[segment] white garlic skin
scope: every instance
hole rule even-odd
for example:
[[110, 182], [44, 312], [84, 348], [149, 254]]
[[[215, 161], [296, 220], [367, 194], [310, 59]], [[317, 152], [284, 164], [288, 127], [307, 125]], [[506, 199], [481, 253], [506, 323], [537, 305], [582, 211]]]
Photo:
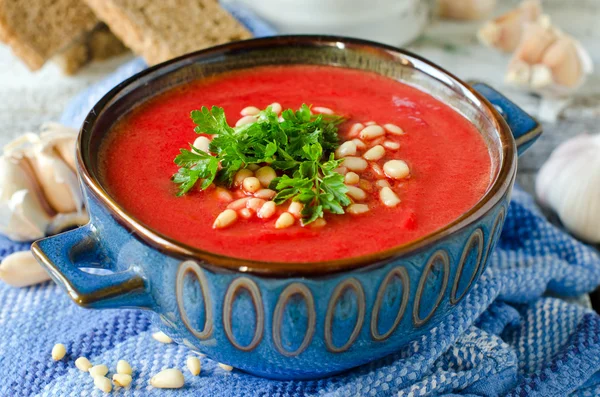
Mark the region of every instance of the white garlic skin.
[[591, 243], [600, 243], [600, 134], [598, 135], [580, 135], [565, 142], [558, 146], [540, 170], [536, 180], [536, 194], [541, 204], [554, 210], [566, 228], [576, 236]]

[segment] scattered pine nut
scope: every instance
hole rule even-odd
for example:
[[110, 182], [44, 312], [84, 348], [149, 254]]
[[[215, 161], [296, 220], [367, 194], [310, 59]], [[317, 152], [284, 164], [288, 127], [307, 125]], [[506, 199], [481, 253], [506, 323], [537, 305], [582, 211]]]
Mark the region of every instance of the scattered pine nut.
[[200, 374], [201, 370], [201, 364], [200, 360], [196, 357], [191, 356], [187, 358], [186, 363], [187, 367], [193, 376], [196, 376]]
[[280, 215], [275, 224], [275, 228], [280, 229], [286, 228], [291, 226], [295, 223], [295, 219], [293, 215], [292, 216], [289, 212], [285, 212]]
[[235, 125], [237, 127], [257, 122], [257, 118], [254, 116], [244, 116], [238, 120]]
[[62, 359], [66, 354], [66, 348], [64, 344], [58, 343], [53, 346], [51, 354], [53, 360], [58, 361]]
[[342, 166], [343, 167], [339, 167], [335, 169], [334, 168], [334, 173], [335, 172], [341, 175], [346, 175], [347, 171], [348, 172], [347, 168]]
[[230, 372], [233, 370], [233, 367], [229, 365], [221, 363], [218, 363], [218, 366], [224, 370]]
[[132, 377], [130, 374], [126, 374], [116, 373], [118, 374], [113, 374], [113, 383], [117, 386], [122, 387], [126, 387], [130, 385], [132, 381]]
[[350, 129], [348, 135], [348, 137], [353, 138], [357, 137], [359, 134], [365, 127], [362, 123], [355, 123]]
[[326, 114], [330, 115], [334, 114], [333, 110], [329, 108], [325, 107], [313, 107], [312, 109], [315, 113]]
[[314, 228], [319, 228], [323, 227], [328, 223], [322, 218], [318, 218], [309, 225]]
[[282, 107], [279, 103], [275, 102], [268, 106], [270, 106], [272, 111], [277, 114], [281, 113], [282, 109]]
[[262, 199], [265, 200], [269, 200], [273, 198], [276, 194], [276, 191], [269, 189], [264, 188], [266, 189], [261, 189], [254, 193], [254, 197]]
[[95, 365], [88, 370], [89, 374], [93, 377], [104, 377], [108, 372], [108, 368], [105, 364], [101, 364], [99, 365]]
[[354, 185], [358, 183], [360, 179], [358, 174], [357, 174], [354, 172], [348, 172], [345, 176], [345, 183], [350, 185]]
[[249, 209], [248, 208], [244, 208], [240, 210], [239, 211], [239, 215], [244, 219], [249, 219], [253, 216], [253, 212]]
[[374, 121], [370, 121], [363, 123], [367, 126], [375, 125], [377, 123]]
[[272, 201], [267, 201], [261, 208], [257, 213], [257, 216], [262, 219], [267, 219], [271, 217], [275, 214], [276, 208], [276, 203]]
[[269, 166], [259, 168], [256, 172], [256, 177], [260, 182], [260, 183], [264, 188], [268, 188], [273, 179], [275, 179], [277, 175], [276, 174], [275, 170]]
[[296, 218], [301, 218], [301, 212], [304, 206], [302, 203], [293, 201], [288, 208], [288, 212], [294, 216]]
[[88, 372], [92, 366], [92, 365], [89, 360], [85, 357], [79, 357], [75, 362], [76, 367], [80, 370], [84, 372]]
[[150, 381], [150, 385], [157, 388], [171, 389], [183, 387], [185, 382], [183, 375], [179, 369], [173, 368], [169, 368], [171, 369], [166, 369], [153, 376]]
[[401, 179], [405, 178], [410, 174], [410, 170], [408, 166], [405, 161], [399, 160], [390, 160], [385, 163], [383, 167], [385, 174], [389, 177], [395, 179]]
[[398, 126], [394, 124], [386, 124], [383, 126], [386, 131], [394, 135], [403, 135], [404, 133], [403, 129]]
[[[165, 344], [169, 344], [173, 342], [173, 340], [167, 335], [161, 331], [160, 331], [152, 334], [152, 337], [156, 340], [160, 342]], [[217, 221], [215, 221], [215, 223], [218, 221], [219, 217], [217, 217]], [[232, 212], [236, 213], [233, 211], [232, 211]]]
[[391, 187], [391, 186], [387, 180], [383, 179], [376, 181], [376, 185], [380, 188], [389, 187], [387, 188]]
[[112, 390], [112, 385], [111, 381], [107, 378], [103, 376], [97, 376], [95, 377], [94, 378], [94, 384], [97, 388], [105, 393], [110, 393]]
[[371, 166], [371, 168], [378, 178], [385, 178], [386, 176], [382, 168], [376, 163], [372, 163]]
[[346, 186], [348, 190], [347, 195], [356, 200], [363, 200], [367, 197], [365, 191], [358, 187], [350, 185], [346, 185]]
[[360, 138], [366, 140], [371, 140], [379, 137], [384, 135], [385, 131], [381, 126], [377, 125], [369, 125], [363, 129], [360, 133]]
[[210, 141], [207, 137], [203, 136], [199, 136], [201, 137], [196, 138], [193, 144], [194, 148], [204, 152], [209, 153], [209, 147]]
[[357, 138], [353, 139], [352, 142], [354, 142], [357, 148], [357, 149], [362, 150], [366, 149], [366, 147], [365, 143], [361, 140]]
[[396, 150], [400, 148], [400, 144], [398, 142], [390, 141], [386, 141], [382, 143], [384, 147], [390, 150]]
[[117, 373], [122, 374], [131, 375], [132, 373], [132, 368], [130, 364], [127, 361], [123, 360], [119, 360], [116, 367]]
[[254, 172], [260, 168], [261, 168], [260, 165], [256, 164], [250, 164], [246, 166], [246, 168]]
[[364, 179], [360, 179], [358, 186], [363, 190], [367, 192], [371, 192], [373, 191], [373, 187], [371, 183], [368, 180]]
[[400, 201], [400, 200], [396, 194], [392, 191], [390, 187], [383, 187], [380, 191], [379, 195], [380, 199], [385, 206], [390, 207], [394, 207], [401, 202]]
[[265, 200], [264, 200], [257, 198], [250, 198], [250, 199], [246, 201], [246, 208], [255, 211], [253, 212], [258, 212], [263, 205], [265, 204]]
[[240, 114], [243, 116], [255, 116], [259, 114], [260, 113], [260, 109], [256, 107], [252, 106], [248, 106], [241, 110]]
[[370, 142], [370, 146], [371, 148], [375, 146], [383, 144], [383, 143], [385, 140], [385, 136], [381, 136], [381, 137], [375, 139], [371, 141]]
[[261, 188], [261, 183], [258, 178], [257, 178], [253, 176], [244, 179], [242, 184], [243, 188], [246, 192], [253, 193], [257, 191]]
[[227, 207], [228, 209], [239, 210], [243, 208], [246, 208], [247, 202], [249, 199], [250, 201], [250, 197], [244, 197], [231, 202]]
[[233, 198], [232, 194], [226, 189], [219, 187], [218, 186], [215, 190], [215, 194], [220, 201], [226, 202], [230, 202], [234, 199]]
[[351, 204], [351, 205], [347, 207], [346, 211], [351, 214], [354, 215], [358, 215], [363, 214], [369, 211], [369, 207], [367, 205], [363, 204]]
[[[231, 225], [236, 221], [238, 216], [236, 211], [230, 209], [226, 209], [218, 215], [213, 224], [213, 228], [216, 229], [224, 228]], [[169, 340], [168, 342], [164, 342], [160, 340], [155, 337], [156, 334], [153, 334], [153, 337], [163, 343], [170, 343], [173, 341], [167, 336]]]
[[385, 155], [385, 151], [384, 147], [380, 145], [376, 145], [363, 154], [363, 157], [367, 160], [371, 161], [375, 161], [380, 159]]
[[342, 165], [351, 171], [356, 171], [360, 172], [364, 171], [367, 167], [368, 165], [367, 161], [362, 158], [359, 157], [355, 157], [349, 156], [344, 158]]
[[335, 150], [335, 157], [338, 158], [342, 158], [348, 156], [353, 156], [356, 154], [357, 148], [356, 144], [352, 141], [347, 141], [343, 143]]
[[241, 186], [245, 178], [252, 177], [254, 174], [251, 170], [244, 168], [237, 171], [234, 177], [234, 185], [237, 186]]

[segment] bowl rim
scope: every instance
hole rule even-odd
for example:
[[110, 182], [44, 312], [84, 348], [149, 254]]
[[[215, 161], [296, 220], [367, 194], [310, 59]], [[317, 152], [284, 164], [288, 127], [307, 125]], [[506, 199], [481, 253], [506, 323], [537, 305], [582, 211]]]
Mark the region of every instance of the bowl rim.
[[[360, 39], [327, 35], [282, 35], [231, 42], [187, 54], [145, 69], [120, 83], [103, 96], [91, 109], [84, 120], [78, 136], [76, 152], [80, 178], [92, 190], [102, 203], [113, 215], [118, 223], [127, 229], [138, 239], [170, 256], [198, 260], [214, 271], [230, 271], [254, 274], [267, 277], [312, 277], [329, 275], [346, 271], [382, 266], [394, 259], [414, 254], [436, 244], [441, 240], [474, 223], [501, 201], [513, 182], [516, 174], [516, 145], [509, 126], [494, 106], [473, 88], [451, 73], [432, 62], [411, 52], [380, 43]], [[341, 44], [356, 49], [362, 48], [385, 54], [418, 60], [453, 80], [453, 85], [461, 89], [463, 93], [472, 95], [482, 104], [478, 107], [486, 113], [498, 132], [501, 146], [498, 172], [487, 191], [476, 204], [458, 218], [443, 227], [417, 239], [388, 249], [355, 257], [313, 262], [292, 262], [260, 261], [228, 256], [207, 251], [182, 243], [151, 228], [132, 216], [111, 197], [94, 174], [90, 172], [90, 157], [83, 150], [97, 120], [108, 103], [121, 92], [141, 78], [161, 69], [192, 59], [196, 61], [215, 54], [232, 55], [227, 53], [233, 51], [269, 47], [305, 46], [320, 47], [338, 46]]]

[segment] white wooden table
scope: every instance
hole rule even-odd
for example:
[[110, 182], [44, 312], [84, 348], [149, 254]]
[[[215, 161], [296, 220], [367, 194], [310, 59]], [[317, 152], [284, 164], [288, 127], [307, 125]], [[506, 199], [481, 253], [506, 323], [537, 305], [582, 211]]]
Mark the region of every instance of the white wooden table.
[[[64, 77], [54, 65], [49, 64], [36, 73], [31, 73], [4, 47], [0, 46], [0, 146], [24, 131], [35, 130], [44, 122], [58, 119], [65, 105], [76, 93], [105, 76], [130, 57], [126, 56], [106, 62], [93, 64], [74, 77]], [[571, 106], [565, 110], [564, 117], [555, 123], [544, 123], [545, 134], [520, 160], [519, 181], [528, 191], [532, 191], [535, 173], [552, 150], [560, 141], [584, 132], [600, 134], [600, 30], [600, 0], [545, 0], [544, 5], [546, 11], [563, 30], [577, 37], [590, 52], [597, 66], [597, 71], [574, 98]], [[475, 79], [485, 81], [499, 89], [509, 97], [534, 115], [538, 113], [541, 103], [540, 98], [506, 87], [502, 81], [509, 56], [481, 46], [475, 38], [475, 33], [481, 22], [465, 23], [434, 21], [427, 29], [421, 39], [408, 48], [443, 66], [464, 79]], [[500, 0], [497, 14], [514, 5], [515, 1]]]

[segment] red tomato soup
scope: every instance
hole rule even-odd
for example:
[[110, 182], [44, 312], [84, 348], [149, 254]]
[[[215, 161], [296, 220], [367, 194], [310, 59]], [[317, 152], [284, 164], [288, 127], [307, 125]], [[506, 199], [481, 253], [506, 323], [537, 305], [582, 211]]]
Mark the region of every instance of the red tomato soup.
[[[112, 130], [100, 149], [100, 178], [111, 196], [134, 217], [154, 230], [188, 245], [227, 256], [264, 261], [300, 262], [321, 261], [360, 256], [391, 248], [415, 240], [447, 225], [474, 206], [490, 185], [491, 162], [487, 146], [474, 126], [457, 112], [424, 92], [393, 80], [370, 72], [323, 66], [270, 66], [235, 72], [199, 81], [157, 96], [123, 117]], [[384, 139], [363, 140], [368, 147], [355, 155], [361, 157], [375, 140], [386, 149], [382, 159], [369, 161], [370, 167], [360, 174], [365, 198], [359, 201], [369, 207], [368, 212], [358, 215], [347, 214], [341, 215], [325, 214], [326, 226], [308, 225], [304, 227], [298, 222], [287, 228], [274, 228], [278, 215], [287, 209], [287, 203], [277, 207], [277, 214], [268, 219], [238, 217], [234, 225], [220, 229], [212, 228], [216, 218], [229, 204], [216, 198], [215, 189], [201, 190], [195, 187], [183, 197], [176, 196], [178, 188], [171, 178], [178, 168], [173, 161], [180, 148], [187, 148], [197, 138], [190, 116], [192, 110], [215, 105], [223, 108], [232, 127], [240, 117], [240, 110], [251, 105], [262, 109], [277, 101], [284, 108], [297, 109], [304, 103], [317, 107], [326, 107], [347, 118], [339, 127], [340, 142], [349, 140], [348, 134], [354, 124], [372, 121], [382, 126], [389, 123], [401, 127], [404, 135], [386, 134]], [[397, 179], [381, 176], [374, 164], [382, 169], [386, 161], [400, 159], [410, 166], [409, 178]], [[381, 202], [379, 180], [386, 180], [401, 202], [389, 208]]]

